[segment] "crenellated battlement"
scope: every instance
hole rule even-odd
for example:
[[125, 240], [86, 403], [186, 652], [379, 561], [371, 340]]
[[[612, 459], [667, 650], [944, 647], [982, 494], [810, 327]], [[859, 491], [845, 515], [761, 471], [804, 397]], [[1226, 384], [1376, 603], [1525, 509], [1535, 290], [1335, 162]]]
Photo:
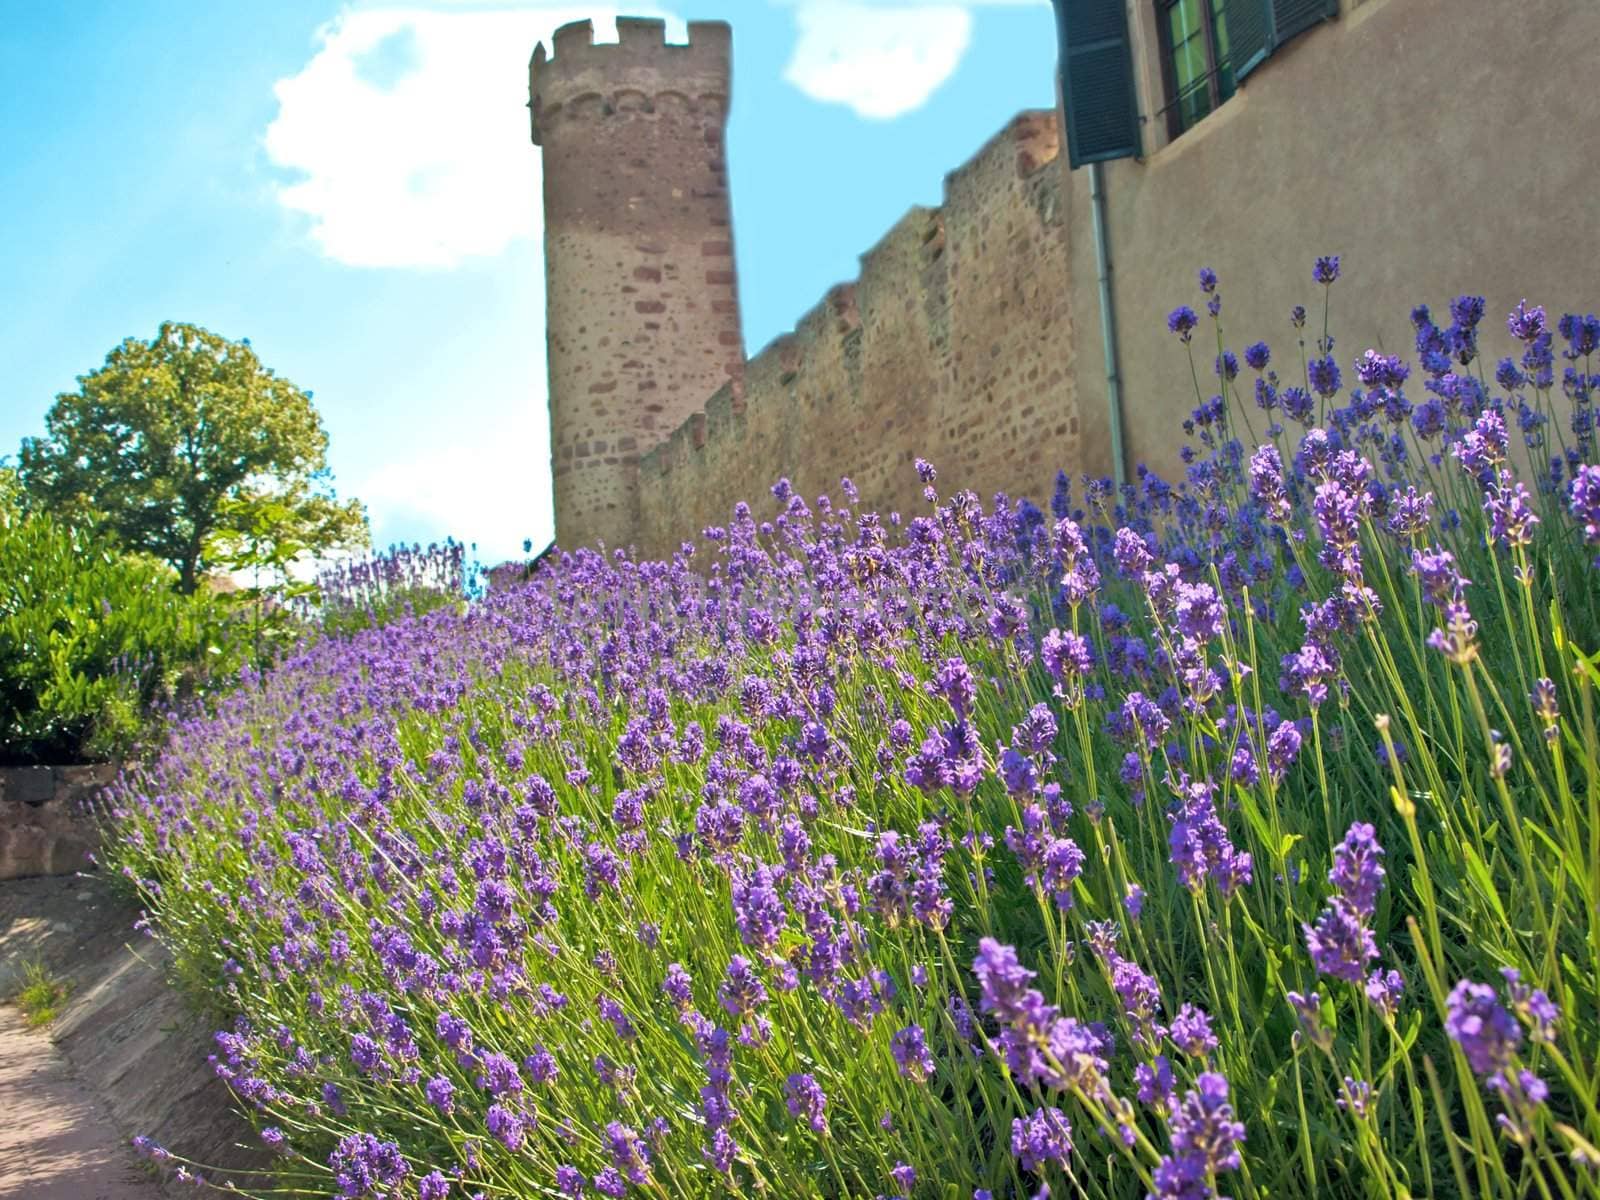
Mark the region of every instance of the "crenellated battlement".
[[542, 145], [545, 134], [562, 119], [603, 117], [625, 111], [668, 112], [715, 120], [725, 118], [731, 95], [731, 27], [724, 21], [689, 21], [687, 43], [668, 43], [663, 19], [618, 17], [618, 41], [596, 44], [591, 20], [572, 22], [553, 32], [550, 52], [539, 42], [529, 63], [529, 101], [532, 142]]

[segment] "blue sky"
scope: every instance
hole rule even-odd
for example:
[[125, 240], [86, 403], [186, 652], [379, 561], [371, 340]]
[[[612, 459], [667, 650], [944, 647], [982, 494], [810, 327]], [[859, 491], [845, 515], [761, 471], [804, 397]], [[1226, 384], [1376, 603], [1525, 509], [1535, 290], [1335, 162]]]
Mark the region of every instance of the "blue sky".
[[47, 407], [126, 336], [151, 337], [162, 320], [194, 321], [230, 338], [249, 337], [266, 364], [313, 393], [329, 431], [337, 490], [368, 502], [376, 544], [457, 536], [492, 563], [551, 533], [538, 154], [527, 138], [526, 59], [556, 25], [589, 15], [606, 41], [616, 14], [662, 15], [678, 39], [685, 19], [725, 18], [734, 24], [735, 84], [728, 146], [747, 352], [781, 334], [834, 283], [856, 277], [858, 259], [912, 203], [938, 203], [942, 179], [1018, 111], [1053, 103], [1054, 23], [1048, 0], [972, 0], [966, 3], [715, 0], [661, 6], [459, 0], [379, 3], [74, 0], [73, 4], [12, 6], [0, 30], [0, 312], [0, 455], [42, 430]]

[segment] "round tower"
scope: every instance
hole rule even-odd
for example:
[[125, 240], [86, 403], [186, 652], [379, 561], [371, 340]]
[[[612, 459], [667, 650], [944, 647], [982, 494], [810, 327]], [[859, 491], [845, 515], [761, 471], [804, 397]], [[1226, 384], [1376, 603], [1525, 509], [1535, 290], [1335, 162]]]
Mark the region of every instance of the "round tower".
[[556, 30], [549, 55], [540, 43], [530, 63], [531, 140], [543, 150], [547, 340], [556, 534], [564, 549], [602, 541], [611, 547], [629, 545], [639, 527], [637, 461], [702, 406], [725, 381], [742, 384], [744, 351], [736, 285], [724, 142], [731, 83], [731, 29], [726, 22], [690, 22], [688, 44], [667, 44], [661, 19], [617, 18], [618, 43], [597, 45], [587, 19]]

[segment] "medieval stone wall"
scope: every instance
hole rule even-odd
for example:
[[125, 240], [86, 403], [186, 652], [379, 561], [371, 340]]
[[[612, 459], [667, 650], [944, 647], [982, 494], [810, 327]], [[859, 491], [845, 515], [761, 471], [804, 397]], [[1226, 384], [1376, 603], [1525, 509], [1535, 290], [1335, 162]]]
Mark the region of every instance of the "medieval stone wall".
[[862, 259], [859, 280], [835, 287], [787, 333], [746, 363], [741, 386], [725, 385], [640, 462], [637, 550], [650, 556], [668, 553], [709, 525], [725, 524], [735, 502], [748, 499], [759, 517], [775, 511], [768, 488], [783, 475], [804, 495], [837, 494], [841, 475], [854, 480], [866, 509], [915, 515], [926, 506], [912, 464], [918, 455], [934, 462], [951, 486], [1037, 495], [1047, 490], [1057, 468], [1077, 463], [1078, 420], [1073, 387], [1073, 320], [1064, 191], [1067, 181], [1056, 112], [1023, 112], [947, 180], [941, 206], [912, 208]]

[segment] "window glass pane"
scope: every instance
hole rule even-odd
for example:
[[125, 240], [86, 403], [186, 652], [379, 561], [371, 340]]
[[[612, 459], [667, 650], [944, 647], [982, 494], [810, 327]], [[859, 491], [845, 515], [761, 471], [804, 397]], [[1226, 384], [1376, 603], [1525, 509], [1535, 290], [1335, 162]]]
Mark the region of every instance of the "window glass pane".
[[1177, 109], [1180, 128], [1187, 129], [1210, 110], [1210, 90], [1207, 78], [1206, 32], [1200, 23], [1211, 0], [1175, 0], [1167, 10], [1167, 19], [1174, 91], [1173, 101]]
[[1231, 62], [1224, 0], [1210, 0], [1211, 17], [1218, 70], [1218, 91], [1219, 99], [1226, 99], [1235, 93], [1235, 80]]
[[1175, 0], [1168, 10], [1169, 29], [1171, 36], [1171, 43], [1175, 48], [1200, 31], [1200, 0]]

